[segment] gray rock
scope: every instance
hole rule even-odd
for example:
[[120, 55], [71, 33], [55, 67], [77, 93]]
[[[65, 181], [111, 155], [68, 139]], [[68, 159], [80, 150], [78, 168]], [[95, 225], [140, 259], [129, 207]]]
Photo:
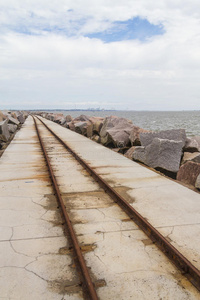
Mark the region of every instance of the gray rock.
[[81, 122], [74, 123], [75, 128], [75, 132], [76, 132], [83, 135], [87, 135], [87, 130], [88, 122], [81, 121]]
[[107, 129], [108, 131], [109, 129], [114, 127], [115, 121], [118, 118], [115, 116], [109, 116], [111, 117], [107, 117], [104, 119], [102, 127], [100, 131], [100, 137], [102, 138], [106, 137], [107, 133]]
[[146, 148], [142, 146], [135, 146], [135, 150], [134, 150], [132, 158], [133, 158], [133, 160], [141, 162], [145, 164], [147, 164], [146, 152]]
[[14, 112], [12, 112], [11, 115], [11, 117], [16, 118], [14, 119], [19, 120], [17, 118], [17, 114]]
[[87, 123], [86, 134], [88, 138], [90, 138], [94, 135], [93, 130], [93, 124], [90, 122]]
[[154, 138], [165, 139], [169, 140], [180, 141], [182, 142], [182, 147], [184, 147], [186, 142], [186, 134], [184, 129], [171, 129], [173, 130], [168, 130], [164, 131], [154, 132], [140, 133], [140, 137], [141, 145], [144, 146], [151, 144]]
[[197, 177], [199, 176], [200, 172], [200, 163], [197, 163], [189, 161], [190, 162], [187, 162], [181, 166], [177, 174], [177, 180], [178, 180], [187, 184], [194, 186], [196, 185]]
[[72, 120], [71, 122], [67, 123], [67, 128], [68, 128], [73, 131], [75, 131], [75, 126]]
[[8, 129], [10, 133], [15, 133], [15, 131], [16, 131], [18, 126], [13, 124], [8, 124]]
[[191, 161], [200, 163], [200, 153], [198, 152], [192, 152], [194, 153], [188, 152], [184, 152], [184, 155], [182, 159], [181, 164], [183, 164], [187, 162], [187, 161]]
[[8, 127], [8, 120], [6, 120], [1, 122], [0, 123], [0, 135], [2, 135], [6, 142], [7, 141], [8, 141], [10, 137], [10, 135]]
[[90, 117], [88, 121], [87, 133], [87, 137], [91, 138], [93, 135], [98, 134], [99, 136], [100, 132], [100, 131], [103, 125], [103, 122], [104, 118], [98, 117]]
[[105, 145], [113, 144], [116, 147], [124, 147], [128, 145], [129, 143], [129, 137], [133, 126], [132, 122], [124, 118], [114, 117], [116, 116], [109, 116], [111, 117], [106, 117], [104, 120], [103, 125], [100, 131], [101, 143]]
[[60, 124], [61, 121], [64, 117], [65, 116], [61, 113], [57, 113], [59, 114], [55, 114], [53, 117], [53, 121]]
[[124, 156], [132, 160], [133, 158], [133, 154], [135, 150], [136, 146], [132, 146], [132, 147], [128, 149], [129, 150], [125, 152]]
[[7, 116], [8, 120], [9, 125], [10, 124], [18, 125], [21, 123], [18, 121], [19, 120], [9, 115]]
[[107, 116], [104, 120], [102, 127], [100, 131], [100, 140], [101, 144], [106, 145], [110, 145], [108, 144], [112, 143], [112, 139], [108, 135], [107, 130], [114, 127], [113, 120], [117, 118], [118, 117], [112, 116], [108, 117]]
[[132, 128], [129, 138], [132, 146], [134, 145], [135, 146], [139, 146], [141, 145], [140, 136], [141, 133], [144, 133], [151, 132], [144, 129], [134, 125]]
[[72, 121], [72, 117], [69, 115], [65, 116], [66, 123], [67, 122], [71, 122]]
[[93, 125], [94, 127], [94, 133], [100, 134], [100, 131], [103, 125], [104, 119], [103, 117], [90, 117], [89, 120]]
[[100, 134], [100, 132], [103, 125], [103, 120], [101, 121], [96, 121], [93, 125], [93, 132], [98, 134], [99, 136]]
[[48, 114], [47, 117], [48, 120], [53, 121], [54, 120], [54, 116], [51, 112], [51, 114]]
[[1, 122], [6, 119], [6, 117], [3, 113], [3, 112], [0, 111], [0, 122]]
[[130, 135], [126, 130], [120, 129], [115, 129], [115, 127], [111, 129], [110, 129], [107, 131], [108, 139], [109, 140], [112, 142], [115, 147], [120, 148], [127, 146], [129, 143], [129, 135]]
[[68, 128], [68, 123], [72, 122], [72, 117], [70, 115], [66, 115], [68, 116], [63, 117], [59, 122], [63, 127]]
[[60, 119], [59, 124], [63, 126], [65, 125], [66, 121], [65, 117], [64, 117]]
[[200, 136], [193, 136], [195, 137], [188, 138], [186, 139], [186, 143], [184, 149], [184, 151], [189, 152], [200, 152]]
[[18, 115], [17, 118], [20, 123], [23, 124], [25, 121], [24, 115], [22, 113]]
[[142, 162], [150, 167], [157, 169], [159, 169], [169, 171], [174, 173], [178, 172], [180, 164], [182, 153], [182, 147], [183, 143], [182, 141], [178, 141], [170, 140], [166, 139], [154, 138], [152, 142], [145, 147], [136, 147], [134, 152], [133, 154], [133, 158], [134, 160]]

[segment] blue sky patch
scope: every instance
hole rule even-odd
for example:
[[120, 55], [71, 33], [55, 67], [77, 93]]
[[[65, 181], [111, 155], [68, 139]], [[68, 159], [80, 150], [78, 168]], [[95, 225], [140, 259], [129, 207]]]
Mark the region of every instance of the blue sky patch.
[[101, 32], [94, 33], [86, 35], [84, 36], [88, 36], [86, 37], [99, 39], [106, 43], [114, 42], [118, 41], [129, 40], [137, 39], [141, 41], [144, 41], [153, 36], [157, 35], [161, 35], [165, 33], [164, 28], [162, 25], [156, 25], [152, 24], [146, 19], [142, 19], [138, 17], [133, 18], [126, 21], [118, 21], [114, 22], [112, 27], [105, 31]]

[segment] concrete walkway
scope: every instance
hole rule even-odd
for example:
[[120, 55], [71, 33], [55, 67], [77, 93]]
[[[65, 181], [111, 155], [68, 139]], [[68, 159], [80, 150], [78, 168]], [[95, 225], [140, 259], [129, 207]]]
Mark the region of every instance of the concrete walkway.
[[54, 198], [45, 163], [35, 131], [33, 121], [30, 116], [21, 129], [17, 134], [0, 159], [0, 270], [0, 299], [41, 300], [82, 299], [81, 291], [70, 293], [70, 287], [79, 283], [73, 280], [77, 277], [75, 273], [75, 269], [70, 266], [72, 262], [71, 256], [66, 254], [68, 247], [67, 241], [61, 226], [61, 220], [58, 212], [56, 199]]

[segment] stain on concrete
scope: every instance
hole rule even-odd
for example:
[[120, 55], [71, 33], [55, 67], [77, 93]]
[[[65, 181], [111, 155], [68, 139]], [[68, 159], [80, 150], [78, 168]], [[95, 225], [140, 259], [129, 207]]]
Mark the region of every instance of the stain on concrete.
[[81, 247], [80, 247], [82, 252], [85, 253], [93, 251], [97, 248], [97, 246], [93, 244], [89, 244], [85, 245], [81, 245]]
[[132, 189], [125, 186], [119, 186], [121, 187], [116, 187], [114, 188], [116, 192], [120, 194], [125, 200], [131, 204], [132, 203], [136, 202], [136, 199], [133, 197], [129, 195], [129, 191], [132, 190]]
[[153, 244], [152, 240], [150, 239], [144, 239], [142, 240], [141, 240], [145, 246], [148, 246]]
[[77, 280], [78, 276], [72, 280], [61, 280], [49, 281], [48, 284], [48, 289], [53, 292], [55, 293], [62, 294], [66, 294], [66, 293], [70, 295], [71, 294], [78, 293], [76, 292], [82, 293], [82, 282], [81, 284], [80, 280]]
[[68, 193], [62, 194], [62, 195], [64, 203], [67, 209], [76, 209], [95, 208], [100, 208], [112, 206], [114, 204], [113, 201], [105, 192], [101, 191], [92, 191], [88, 192]]

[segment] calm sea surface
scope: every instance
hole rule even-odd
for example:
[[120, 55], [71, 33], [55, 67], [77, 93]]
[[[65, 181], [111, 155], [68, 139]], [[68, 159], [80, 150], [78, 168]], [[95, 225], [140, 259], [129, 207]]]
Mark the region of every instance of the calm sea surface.
[[89, 116], [99, 116], [104, 117], [113, 115], [126, 118], [132, 120], [133, 124], [142, 128], [154, 131], [163, 130], [173, 129], [177, 129], [181, 128], [185, 129], [188, 136], [200, 135], [200, 111], [166, 111], [168, 112], [160, 111], [50, 111], [55, 113], [61, 112], [65, 115], [70, 115], [74, 117], [80, 116], [82, 114]]

